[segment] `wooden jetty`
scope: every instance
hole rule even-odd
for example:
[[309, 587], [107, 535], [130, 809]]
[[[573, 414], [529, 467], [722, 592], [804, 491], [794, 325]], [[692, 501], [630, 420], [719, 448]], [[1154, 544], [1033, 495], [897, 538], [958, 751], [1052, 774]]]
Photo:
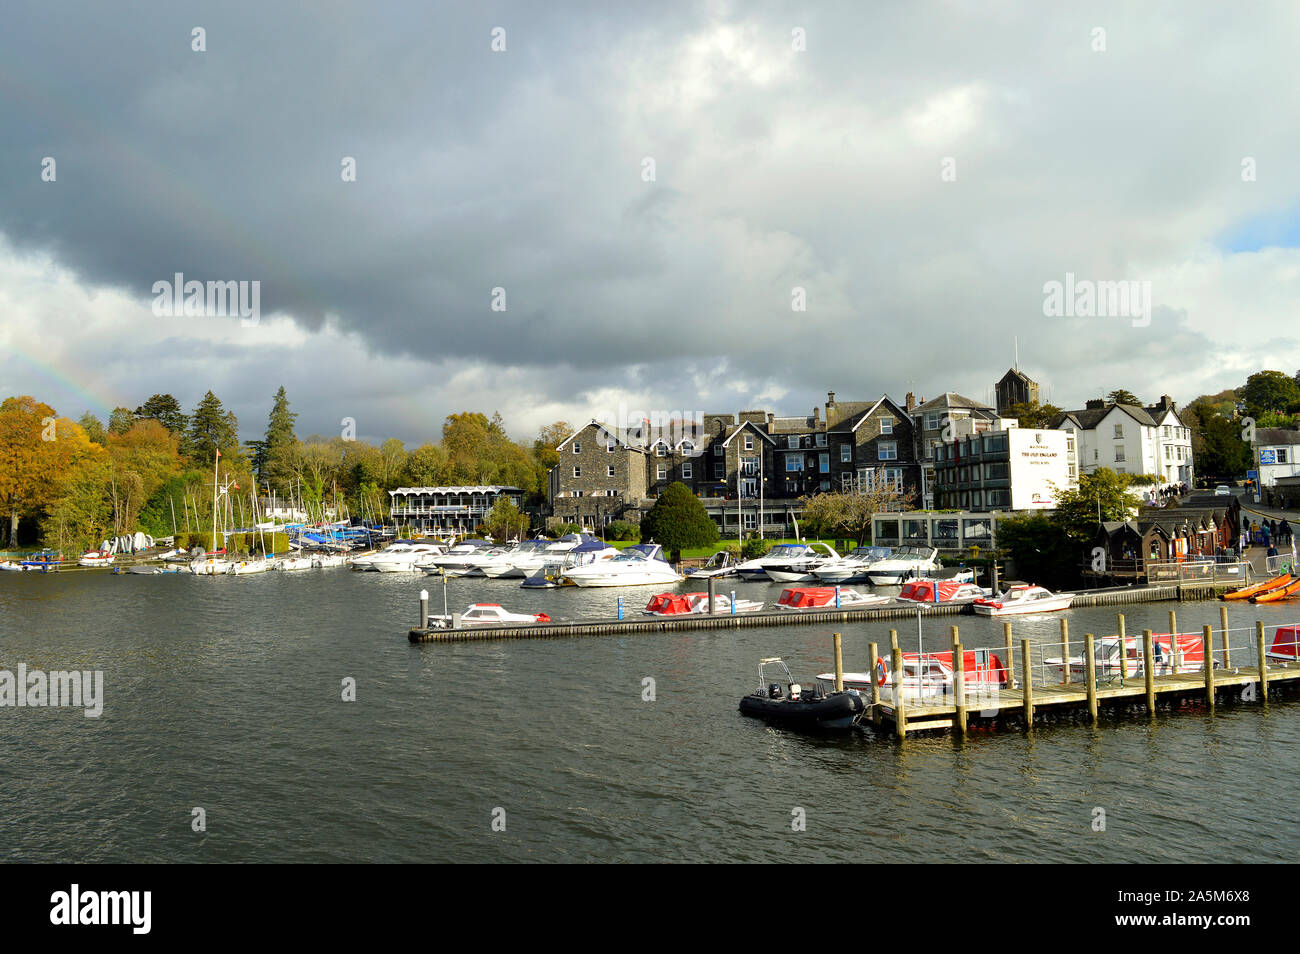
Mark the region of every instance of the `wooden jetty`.
[[[808, 611], [770, 611], [735, 614], [695, 615], [673, 618], [641, 616], [638, 609], [634, 619], [603, 618], [533, 624], [444, 628], [428, 627], [427, 596], [421, 603], [420, 624], [410, 629], [408, 635], [411, 643], [430, 643], [555, 638], [788, 625], [820, 625], [896, 619], [915, 619], [919, 613], [921, 617], [944, 617], [974, 612], [969, 605], [895, 603], [855, 609], [845, 608]], [[1236, 586], [1232, 584], [1190, 583], [1184, 584], [1120, 587], [1076, 593], [1071, 607], [1090, 607], [1142, 602], [1206, 600]]]
[[[1013, 675], [1010, 687], [972, 691], [966, 687], [961, 669], [962, 650], [957, 627], [952, 627], [953, 687], [932, 701], [908, 702], [874, 685], [864, 721], [877, 732], [903, 739], [916, 733], [940, 731], [964, 734], [973, 729], [1032, 729], [1036, 723], [1086, 720], [1096, 725], [1104, 710], [1135, 711], [1152, 714], [1161, 708], [1213, 711], [1217, 705], [1231, 701], [1267, 704], [1271, 696], [1292, 695], [1300, 688], [1300, 660], [1269, 658], [1263, 622], [1255, 622], [1254, 639], [1233, 649], [1225, 609], [1221, 611], [1220, 648], [1215, 648], [1215, 630], [1205, 625], [1199, 643], [1202, 661], [1180, 665], [1176, 647], [1167, 673], [1160, 673], [1152, 630], [1144, 630], [1141, 637], [1126, 637], [1141, 644], [1141, 666], [1134, 660], [1099, 676], [1095, 653], [1096, 637], [1088, 633], [1082, 642], [1083, 679], [1073, 680], [1069, 647], [1068, 622], [1062, 618], [1061, 666], [1045, 663], [1042, 656], [1050, 647], [1023, 639], [1013, 648], [1010, 623], [1004, 624], [1006, 670]], [[893, 672], [902, 672], [902, 655], [898, 648], [896, 630], [891, 632]], [[1125, 640], [1124, 617], [1118, 616], [1118, 632], [1109, 639]], [[869, 658], [873, 672], [878, 652], [877, 643], [869, 644]], [[1059, 668], [1062, 681], [1050, 682], [1045, 675]], [[1170, 633], [1177, 633], [1175, 614], [1170, 612]], [[1251, 665], [1233, 665], [1233, 654]], [[1019, 651], [1019, 671], [1015, 664], [1015, 652]]]

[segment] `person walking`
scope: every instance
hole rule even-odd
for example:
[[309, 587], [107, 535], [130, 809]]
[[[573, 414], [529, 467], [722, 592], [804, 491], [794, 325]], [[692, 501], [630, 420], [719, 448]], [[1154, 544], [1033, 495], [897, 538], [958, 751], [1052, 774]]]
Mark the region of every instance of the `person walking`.
[[1280, 525], [1280, 532], [1282, 542], [1290, 544], [1292, 532], [1288, 520], [1283, 518]]

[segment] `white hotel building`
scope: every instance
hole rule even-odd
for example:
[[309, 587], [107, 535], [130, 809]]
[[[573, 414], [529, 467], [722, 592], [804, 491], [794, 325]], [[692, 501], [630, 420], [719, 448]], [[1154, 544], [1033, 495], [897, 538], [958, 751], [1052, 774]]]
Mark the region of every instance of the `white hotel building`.
[[1192, 487], [1194, 475], [1190, 431], [1181, 421], [1173, 401], [1165, 394], [1159, 404], [1143, 408], [1133, 405], [1108, 405], [1099, 400], [1088, 401], [1086, 409], [1065, 412], [1052, 426], [1075, 435], [1080, 473], [1089, 474], [1104, 467], [1119, 473], [1155, 475], [1160, 478], [1159, 488], [1183, 482]]

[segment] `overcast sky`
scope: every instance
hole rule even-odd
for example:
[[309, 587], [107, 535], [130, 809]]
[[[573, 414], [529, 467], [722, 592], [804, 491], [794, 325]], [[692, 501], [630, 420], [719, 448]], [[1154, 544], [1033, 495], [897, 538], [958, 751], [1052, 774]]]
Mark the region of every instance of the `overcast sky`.
[[[578, 422], [617, 407], [708, 412], [760, 408], [805, 415], [833, 389], [842, 401], [955, 391], [983, 400], [1019, 350], [1021, 367], [1062, 407], [1122, 386], [1151, 402], [1166, 392], [1181, 401], [1238, 384], [1261, 366], [1295, 372], [1300, 291], [1300, 73], [1295, 69], [1300, 5], [1279, 4], [805, 3], [344, 3], [18, 2], [6, 4], [0, 40], [0, 395], [32, 393], [73, 417], [171, 392], [189, 410], [209, 387], [239, 416], [244, 439], [260, 436], [275, 389], [283, 383], [305, 433], [337, 433], [350, 416], [361, 438], [437, 439], [446, 413], [499, 410], [517, 439], [556, 419]], [[261, 320], [155, 316], [153, 285], [179, 271], [189, 280], [261, 281]], [[1044, 316], [1044, 284], [1075, 279], [1150, 281], [1152, 319]], [[356, 181], [343, 181], [343, 158], [356, 159]], [[806, 311], [792, 310], [793, 288], [805, 289]], [[505, 289], [505, 311], [493, 311], [493, 288]], [[193, 28], [205, 30], [206, 52], [194, 51]], [[45, 157], [55, 159], [55, 181], [42, 180]]]

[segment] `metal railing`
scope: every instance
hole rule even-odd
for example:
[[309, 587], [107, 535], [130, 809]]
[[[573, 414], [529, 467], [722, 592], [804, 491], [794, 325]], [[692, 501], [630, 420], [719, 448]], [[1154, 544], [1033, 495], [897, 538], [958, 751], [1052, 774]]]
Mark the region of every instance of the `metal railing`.
[[1247, 561], [1220, 562], [1211, 557], [1189, 559], [1182, 561], [1147, 564], [1147, 578], [1149, 583], [1250, 583], [1253, 568]]

